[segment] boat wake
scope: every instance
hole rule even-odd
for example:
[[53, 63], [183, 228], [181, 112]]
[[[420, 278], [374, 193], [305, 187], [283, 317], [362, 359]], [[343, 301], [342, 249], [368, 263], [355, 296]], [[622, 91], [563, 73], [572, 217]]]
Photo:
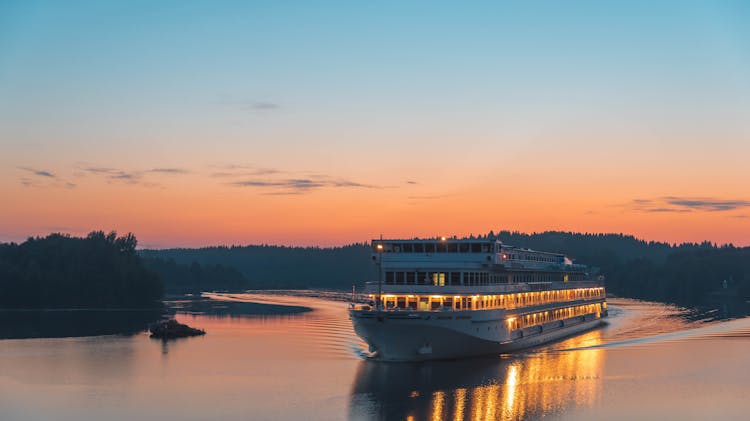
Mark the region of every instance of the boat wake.
[[563, 341], [555, 345], [539, 350], [539, 352], [565, 352], [592, 349], [614, 349], [624, 347], [639, 347], [688, 341], [732, 339], [750, 339], [750, 317], [726, 321], [718, 321], [710, 316], [710, 311], [705, 313], [710, 317], [695, 318], [693, 310], [664, 304], [625, 299], [611, 299], [610, 304], [610, 317], [607, 324], [595, 335], [591, 335], [590, 341]]
[[[678, 342], [702, 340], [750, 340], [750, 317], [726, 321], [716, 321], [709, 310], [698, 316], [690, 309], [659, 303], [617, 298], [609, 300], [609, 317], [603, 327], [542, 347], [530, 349], [517, 355], [568, 352], [596, 349], [614, 349], [628, 347], [648, 346]], [[365, 361], [371, 356], [365, 343], [354, 333], [343, 302], [346, 294], [339, 292], [317, 291], [259, 291], [243, 294], [203, 294], [213, 300], [250, 302], [280, 305], [310, 307], [312, 312], [295, 316], [304, 325], [305, 337], [316, 344], [318, 348], [332, 355], [348, 355]]]

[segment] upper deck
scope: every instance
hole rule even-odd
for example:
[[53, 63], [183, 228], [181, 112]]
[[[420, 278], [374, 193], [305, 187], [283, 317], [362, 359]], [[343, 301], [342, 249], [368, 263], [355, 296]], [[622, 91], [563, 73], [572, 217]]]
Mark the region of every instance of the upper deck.
[[575, 264], [563, 254], [538, 251], [506, 245], [496, 240], [455, 239], [442, 238], [423, 240], [373, 240], [373, 261], [382, 266], [383, 270], [403, 271], [428, 269], [433, 270], [490, 270], [499, 271], [514, 270], [521, 271], [586, 272], [587, 266]]

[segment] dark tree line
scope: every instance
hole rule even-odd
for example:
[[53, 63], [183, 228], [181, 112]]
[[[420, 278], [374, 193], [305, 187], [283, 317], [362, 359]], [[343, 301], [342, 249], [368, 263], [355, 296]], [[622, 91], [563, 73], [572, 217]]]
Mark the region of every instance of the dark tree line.
[[624, 296], [688, 304], [702, 303], [709, 299], [723, 296], [727, 298], [737, 298], [750, 297], [750, 248], [745, 248], [704, 246], [692, 249], [679, 250], [670, 255], [663, 261], [656, 261], [646, 258], [635, 259], [614, 269], [608, 279], [608, 289]]
[[[361, 285], [364, 281], [376, 279], [377, 272], [370, 259], [371, 250], [368, 244], [355, 244], [350, 246], [327, 248], [311, 247], [255, 246], [210, 247], [194, 249], [140, 250], [141, 255], [145, 258], [158, 258], [173, 261], [181, 265], [192, 265], [195, 261], [204, 268], [213, 265], [236, 269], [245, 279], [249, 288], [320, 288], [349, 290], [352, 285]], [[203, 290], [224, 288], [212, 288], [212, 284], [206, 283]]]
[[486, 237], [495, 237], [511, 245], [565, 253], [581, 263], [597, 266], [605, 277], [608, 292], [627, 297], [671, 302], [689, 305], [702, 303], [713, 295], [722, 294], [726, 296], [750, 297], [750, 248], [737, 248], [731, 245], [718, 246], [709, 242], [674, 244], [659, 242], [647, 242], [624, 234], [589, 234], [565, 232], [547, 232], [530, 234], [502, 231], [496, 235], [491, 232]]
[[103, 308], [150, 307], [157, 305], [163, 293], [163, 287], [158, 276], [144, 267], [136, 251], [137, 241], [133, 233], [118, 237], [115, 232], [106, 233], [95, 230], [82, 239], [61, 234], [52, 234], [46, 237], [31, 238], [20, 244], [0, 244], [0, 308], [37, 308], [90, 307]]
[[[0, 307], [135, 307], [150, 306], [160, 299], [165, 285], [167, 291], [175, 293], [214, 290], [238, 290], [258, 288], [313, 288], [347, 290], [353, 285], [361, 286], [364, 281], [376, 279], [377, 271], [371, 260], [371, 247], [364, 243], [332, 248], [268, 246], [240, 246], [193, 249], [136, 250], [137, 241], [132, 234], [120, 237], [97, 230], [82, 239], [56, 233], [43, 238], [31, 238], [21, 244], [0, 244]], [[730, 245], [717, 246], [708, 242], [677, 244], [644, 241], [623, 234], [590, 234], [563, 232], [524, 233], [502, 231], [473, 238], [496, 238], [510, 245], [564, 253], [581, 263], [597, 267], [607, 279], [608, 291], [622, 296], [690, 304], [710, 296], [750, 297], [750, 248], [737, 248]]]
[[167, 293], [192, 293], [210, 290], [230, 290], [234, 291], [253, 288], [252, 285], [241, 272], [233, 268], [217, 264], [201, 264], [195, 261], [190, 264], [178, 264], [174, 259], [152, 258], [142, 257], [145, 266], [160, 277]]
[[[567, 254], [578, 262], [597, 267], [607, 280], [608, 291], [622, 296], [690, 304], [724, 288], [723, 280], [727, 279], [727, 291], [732, 294], [750, 296], [750, 248], [736, 248], [729, 245], [719, 247], [709, 242], [676, 244], [640, 240], [632, 236], [620, 234], [594, 234], [550, 231], [530, 234], [506, 231], [500, 231], [471, 237], [480, 239], [496, 238], [510, 245]], [[240, 246], [193, 249], [141, 250], [143, 256], [173, 259], [177, 264], [188, 265], [197, 262], [203, 265], [220, 265], [233, 268], [243, 275], [250, 288], [324, 288], [348, 290], [354, 285], [361, 286], [363, 281], [376, 279], [377, 271], [370, 258], [371, 248], [365, 243], [333, 248], [267, 246]], [[211, 283], [206, 283], [203, 289], [211, 289]]]

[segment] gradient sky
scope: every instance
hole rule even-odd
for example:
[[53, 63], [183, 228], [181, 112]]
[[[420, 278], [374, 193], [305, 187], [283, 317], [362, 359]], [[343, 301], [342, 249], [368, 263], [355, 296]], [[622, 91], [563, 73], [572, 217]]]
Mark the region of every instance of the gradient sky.
[[0, 228], [0, 241], [15, 241], [55, 231], [83, 234], [94, 229], [133, 231], [145, 247], [262, 243], [333, 245], [384, 237], [463, 235], [501, 229], [526, 231], [559, 230], [630, 233], [645, 239], [675, 242], [708, 240], [750, 246], [750, 1], [498, 2], [355, 2], [19, 1], [0, 1]]

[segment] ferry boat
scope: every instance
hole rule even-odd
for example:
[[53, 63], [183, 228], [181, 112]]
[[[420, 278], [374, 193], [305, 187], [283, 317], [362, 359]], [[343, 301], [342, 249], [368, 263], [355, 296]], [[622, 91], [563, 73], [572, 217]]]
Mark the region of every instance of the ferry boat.
[[378, 267], [378, 282], [366, 282], [364, 294], [366, 304], [351, 303], [349, 313], [356, 333], [368, 344], [373, 358], [389, 361], [411, 361], [455, 358], [505, 353], [538, 345], [593, 328], [601, 324], [608, 314], [603, 277], [593, 278], [589, 267], [575, 263], [563, 254], [538, 251], [506, 245], [497, 240], [451, 239], [444, 238], [427, 240], [373, 240], [372, 260]]

